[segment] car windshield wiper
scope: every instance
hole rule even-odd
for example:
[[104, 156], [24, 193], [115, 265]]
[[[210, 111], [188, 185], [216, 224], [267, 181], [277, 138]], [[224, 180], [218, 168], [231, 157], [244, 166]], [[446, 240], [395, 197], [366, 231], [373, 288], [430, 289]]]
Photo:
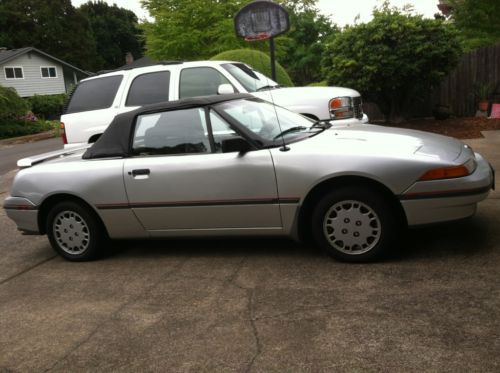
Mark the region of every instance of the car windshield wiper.
[[332, 127], [332, 125], [329, 121], [319, 120], [317, 121], [315, 121], [313, 125], [309, 128], [315, 128], [328, 129]]
[[301, 126], [296, 126], [287, 129], [283, 131], [274, 137], [273, 140], [277, 140], [276, 139], [285, 135], [289, 133], [301, 131], [307, 130], [308, 128], [309, 127]]
[[274, 89], [276, 88], [280, 88], [280, 85], [266, 85], [261, 87], [260, 87], [255, 90], [258, 92], [264, 90]]

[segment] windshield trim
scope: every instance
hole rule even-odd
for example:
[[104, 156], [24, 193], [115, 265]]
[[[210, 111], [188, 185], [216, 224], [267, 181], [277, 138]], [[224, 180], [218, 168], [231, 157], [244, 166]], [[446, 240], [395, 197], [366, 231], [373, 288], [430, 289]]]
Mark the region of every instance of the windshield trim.
[[[260, 136], [246, 127], [245, 125], [220, 108], [229, 102], [222, 102], [210, 107], [218, 113], [221, 117], [238, 129], [241, 135], [246, 138], [251, 140], [252, 143], [258, 148], [273, 148], [301, 141], [317, 135], [325, 131], [328, 128], [322, 127], [317, 127], [313, 126], [318, 122], [306, 117], [301, 116], [311, 123], [305, 130], [289, 133], [274, 140], [270, 140]], [[256, 97], [246, 98], [240, 100], [243, 101], [251, 101], [269, 105], [272, 105], [284, 110], [289, 111], [289, 110]], [[301, 115], [290, 111], [290, 112], [299, 116]]]

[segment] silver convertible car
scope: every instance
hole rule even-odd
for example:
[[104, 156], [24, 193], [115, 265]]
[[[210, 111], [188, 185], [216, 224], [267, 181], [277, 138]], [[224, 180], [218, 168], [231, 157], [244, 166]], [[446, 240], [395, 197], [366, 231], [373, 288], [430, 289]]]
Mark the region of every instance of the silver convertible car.
[[354, 125], [341, 128], [314, 121], [248, 95], [237, 94], [190, 99], [147, 106], [117, 116], [99, 140], [87, 149], [64, 150], [20, 160], [18, 165], [21, 169], [15, 178], [10, 196], [4, 202], [5, 211], [23, 232], [47, 235], [54, 249], [66, 259], [77, 261], [93, 259], [103, 251], [108, 239], [227, 236], [282, 235], [300, 239], [311, 238], [336, 259], [348, 261], [365, 261], [377, 258], [397, 242], [398, 234], [407, 227], [460, 219], [473, 215], [478, 202], [486, 198], [494, 180], [493, 170], [485, 159], [458, 140], [428, 133], [368, 125]]

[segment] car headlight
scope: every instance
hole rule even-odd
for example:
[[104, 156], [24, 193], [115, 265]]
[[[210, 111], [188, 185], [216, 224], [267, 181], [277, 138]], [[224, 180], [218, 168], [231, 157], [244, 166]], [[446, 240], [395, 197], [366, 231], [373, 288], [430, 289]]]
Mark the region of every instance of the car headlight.
[[468, 176], [474, 172], [477, 166], [476, 159], [472, 158], [462, 165], [457, 166], [443, 167], [430, 170], [423, 174], [419, 179], [419, 181], [428, 181], [435, 180], [448, 179]]
[[354, 110], [351, 97], [337, 97], [330, 100], [329, 104], [329, 108], [330, 114], [332, 119], [339, 119], [354, 118]]

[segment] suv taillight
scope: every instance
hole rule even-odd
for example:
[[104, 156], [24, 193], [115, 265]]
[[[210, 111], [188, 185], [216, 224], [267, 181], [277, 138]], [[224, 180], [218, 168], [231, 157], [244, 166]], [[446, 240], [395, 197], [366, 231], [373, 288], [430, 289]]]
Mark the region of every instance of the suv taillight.
[[64, 145], [68, 144], [68, 143], [65, 131], [65, 127], [64, 123], [61, 122], [60, 125], [60, 135], [62, 139]]

